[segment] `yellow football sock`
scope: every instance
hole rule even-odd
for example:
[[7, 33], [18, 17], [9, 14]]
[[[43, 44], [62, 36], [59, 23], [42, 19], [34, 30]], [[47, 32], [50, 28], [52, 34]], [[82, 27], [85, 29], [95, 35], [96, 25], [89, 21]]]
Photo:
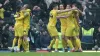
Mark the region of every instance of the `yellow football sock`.
[[64, 39], [62, 39], [62, 45], [64, 48], [68, 46], [67, 45]]
[[29, 40], [27, 46], [27, 51], [29, 51]]
[[23, 47], [25, 51], [26, 48], [25, 45], [25, 41], [23, 39], [22, 44]]
[[55, 39], [53, 39], [48, 47], [49, 48], [51, 48], [55, 42]]
[[26, 41], [25, 50], [28, 51], [29, 51], [29, 43], [30, 42]]
[[71, 40], [67, 40], [67, 42], [70, 48], [73, 49], [74, 48], [72, 43]]
[[22, 45], [25, 51], [29, 51], [29, 42], [27, 40], [23, 40], [23, 41]]
[[18, 47], [20, 50], [20, 47], [22, 43], [22, 39], [21, 36], [18, 40]]
[[76, 45], [76, 40], [72, 40], [73, 45], [75, 48], [75, 50], [78, 50], [77, 43]]
[[14, 48], [15, 45], [17, 41], [17, 40], [16, 36], [13, 40], [13, 44], [12, 47]]
[[76, 38], [75, 42], [76, 44], [76, 49], [79, 49], [81, 47], [81, 43], [80, 39]]
[[59, 41], [60, 40], [56, 39], [55, 44], [55, 50], [58, 50], [58, 45]]
[[71, 41], [74, 47], [75, 47], [76, 43], [75, 44], [75, 40], [71, 39]]

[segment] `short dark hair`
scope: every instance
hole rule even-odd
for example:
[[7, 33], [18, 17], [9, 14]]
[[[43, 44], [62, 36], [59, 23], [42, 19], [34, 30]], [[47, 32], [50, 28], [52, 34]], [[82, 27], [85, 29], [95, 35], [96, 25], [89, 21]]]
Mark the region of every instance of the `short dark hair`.
[[53, 8], [59, 5], [56, 4], [53, 4], [52, 8]]
[[16, 9], [17, 13], [18, 12], [20, 11], [22, 7], [21, 6], [17, 6]]

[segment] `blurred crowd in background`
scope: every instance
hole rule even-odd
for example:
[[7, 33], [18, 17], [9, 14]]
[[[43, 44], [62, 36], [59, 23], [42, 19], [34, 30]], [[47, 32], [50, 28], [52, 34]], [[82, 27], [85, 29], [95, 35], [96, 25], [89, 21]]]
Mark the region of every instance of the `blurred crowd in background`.
[[[87, 49], [91, 48], [90, 49], [96, 45], [99, 47], [100, 47], [100, 0], [0, 0], [0, 49], [5, 49], [9, 47], [10, 46], [11, 46], [13, 38], [14, 38], [14, 31], [13, 29], [15, 21], [14, 16], [13, 16], [16, 12], [16, 7], [20, 5], [21, 6], [25, 5], [23, 4], [28, 4], [30, 5], [31, 13], [31, 22], [30, 20], [31, 27], [29, 32], [30, 42], [30, 49], [39, 48], [46, 48], [49, 44], [51, 39], [48, 33], [46, 26], [48, 22], [49, 18], [49, 13], [52, 8], [52, 5], [56, 3], [59, 7], [60, 4], [64, 4], [64, 6], [65, 8], [67, 4], [71, 4], [76, 3], [78, 8], [81, 10], [82, 10], [83, 15], [80, 15], [80, 25], [81, 25], [80, 29], [84, 28], [86, 30], [91, 30], [89, 29], [94, 28], [94, 31], [90, 33], [94, 35], [91, 35], [91, 38], [87, 38], [85, 39], [82, 34], [82, 30], [80, 34], [80, 38], [83, 42], [86, 41], [88, 42], [86, 43], [83, 43], [83, 49]], [[57, 28], [60, 33], [60, 24], [59, 19], [57, 23]], [[92, 46], [90, 45], [90, 46], [85, 48], [84, 45], [84, 44], [91, 44], [92, 42]], [[90, 43], [88, 43], [89, 42], [90, 40]]]

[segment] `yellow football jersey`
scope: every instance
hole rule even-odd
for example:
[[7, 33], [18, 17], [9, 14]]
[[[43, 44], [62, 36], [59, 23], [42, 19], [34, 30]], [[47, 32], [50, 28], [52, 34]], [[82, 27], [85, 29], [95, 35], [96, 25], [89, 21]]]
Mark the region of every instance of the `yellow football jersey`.
[[30, 14], [31, 10], [30, 9], [26, 9], [24, 12], [24, 17], [25, 15], [24, 20], [24, 27], [29, 27], [30, 29]]
[[23, 35], [23, 21], [24, 15], [22, 11], [18, 12], [16, 12], [16, 15], [14, 15], [16, 21], [14, 26], [15, 36], [17, 36], [22, 37]]
[[[74, 23], [73, 14], [71, 14], [67, 19], [67, 25], [73, 25]], [[69, 12], [67, 13], [69, 14], [73, 12], [71, 11]]]
[[74, 22], [76, 26], [79, 26], [79, 19], [80, 18], [76, 18], [75, 14], [79, 17], [79, 11], [78, 10], [74, 10], [73, 13]]
[[[67, 22], [67, 19], [65, 18], [60, 18], [61, 26], [66, 26]], [[68, 14], [68, 12], [64, 12], [66, 13], [60, 13], [59, 16], [63, 16]]]
[[48, 26], [55, 26], [57, 21], [56, 17], [57, 15], [57, 11], [55, 10], [51, 10], [50, 13], [49, 21]]
[[15, 26], [22, 25], [23, 25], [23, 21], [24, 15], [22, 11], [18, 12], [16, 12], [16, 14], [18, 17], [15, 16], [15, 21], [16, 19]]

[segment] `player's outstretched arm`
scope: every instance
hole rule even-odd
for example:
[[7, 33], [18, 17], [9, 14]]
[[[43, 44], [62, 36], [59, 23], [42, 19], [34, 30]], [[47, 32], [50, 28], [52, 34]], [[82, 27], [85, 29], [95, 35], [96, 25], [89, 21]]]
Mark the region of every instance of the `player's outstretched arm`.
[[63, 19], [68, 17], [65, 15], [63, 16], [58, 16], [55, 18], [59, 19], [63, 18]]
[[79, 12], [80, 13], [83, 15], [84, 15], [81, 10], [77, 9]]
[[57, 14], [65, 12], [68, 12], [73, 10], [77, 10], [77, 8], [73, 8], [71, 9], [60, 10], [57, 10]]
[[57, 14], [58, 14], [71, 11], [73, 9], [67, 9], [63, 10], [57, 10]]
[[71, 13], [67, 14], [69, 15], [57, 16], [57, 19], [65, 19], [71, 16]]

